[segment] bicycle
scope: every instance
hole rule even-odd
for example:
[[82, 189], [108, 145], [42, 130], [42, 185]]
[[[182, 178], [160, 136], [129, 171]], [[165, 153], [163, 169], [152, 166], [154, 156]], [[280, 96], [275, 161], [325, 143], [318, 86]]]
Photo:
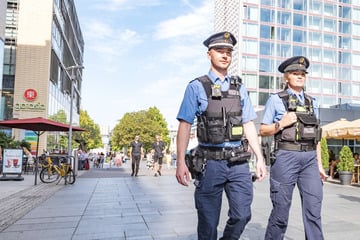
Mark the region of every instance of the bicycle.
[[52, 163], [51, 157], [47, 157], [46, 160], [47, 164], [42, 166], [43, 167], [40, 173], [40, 180], [44, 183], [52, 183], [58, 180], [57, 185], [61, 180], [63, 177], [66, 185], [67, 183], [71, 184], [75, 183], [75, 175], [71, 167], [71, 163], [67, 163], [67, 159], [63, 156], [59, 161], [59, 166]]

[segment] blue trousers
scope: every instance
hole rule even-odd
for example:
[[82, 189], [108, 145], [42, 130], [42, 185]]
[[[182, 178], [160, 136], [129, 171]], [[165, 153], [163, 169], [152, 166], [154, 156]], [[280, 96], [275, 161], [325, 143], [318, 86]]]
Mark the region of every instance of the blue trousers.
[[208, 160], [204, 172], [195, 182], [196, 187], [195, 194], [195, 204], [198, 215], [198, 225], [197, 229], [198, 233], [198, 240], [217, 240], [217, 228], [221, 210], [223, 190], [225, 190], [229, 205], [228, 216], [229, 218], [225, 227], [222, 239], [230, 240], [234, 239], [238, 240], [246, 225], [251, 220], [251, 205], [253, 197], [253, 187], [249, 170], [249, 166], [248, 162], [236, 165], [231, 165], [225, 160], [218, 161]]
[[289, 213], [292, 200], [292, 195], [296, 183], [300, 192], [303, 222], [305, 231], [305, 239], [310, 240], [324, 240], [321, 223], [321, 210], [323, 195], [322, 183], [319, 172], [318, 164], [316, 156], [316, 151], [302, 152], [279, 150], [276, 154], [276, 159], [271, 167], [270, 174], [270, 196], [272, 201], [273, 207], [271, 214], [269, 218], [265, 236], [265, 240], [280, 240], [284, 238], [288, 223]]

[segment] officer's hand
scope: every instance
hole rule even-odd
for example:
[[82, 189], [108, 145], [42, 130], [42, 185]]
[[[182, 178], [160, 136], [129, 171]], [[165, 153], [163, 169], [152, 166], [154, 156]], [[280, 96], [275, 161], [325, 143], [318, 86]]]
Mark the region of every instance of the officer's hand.
[[264, 162], [263, 159], [259, 159], [257, 162], [256, 167], [256, 171], [257, 179], [258, 181], [262, 181], [265, 177], [267, 173], [266, 167]]
[[297, 123], [297, 117], [295, 113], [296, 112], [286, 112], [283, 116], [281, 120], [280, 121], [281, 123], [279, 124], [283, 127], [286, 127], [291, 125], [295, 123], [296, 121]]
[[191, 180], [191, 176], [189, 171], [184, 161], [180, 162], [178, 162], [176, 172], [176, 176], [178, 183], [184, 186], [188, 186], [188, 182], [192, 181]]
[[319, 166], [319, 171], [321, 179], [324, 181], [329, 177], [326, 173], [322, 166], [320, 168]]

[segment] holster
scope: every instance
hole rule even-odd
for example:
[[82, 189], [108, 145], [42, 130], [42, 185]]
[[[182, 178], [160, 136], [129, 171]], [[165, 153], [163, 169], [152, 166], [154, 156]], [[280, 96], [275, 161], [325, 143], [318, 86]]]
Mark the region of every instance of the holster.
[[193, 179], [199, 174], [202, 173], [203, 170], [205, 165], [206, 160], [205, 159], [203, 150], [198, 147], [195, 148], [190, 150], [189, 158], [187, 158], [186, 157], [185, 162], [190, 172]]

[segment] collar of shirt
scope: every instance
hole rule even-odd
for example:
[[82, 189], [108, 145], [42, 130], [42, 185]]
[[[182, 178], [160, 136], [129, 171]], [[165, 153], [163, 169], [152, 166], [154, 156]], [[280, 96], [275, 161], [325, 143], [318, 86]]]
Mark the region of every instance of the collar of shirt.
[[220, 81], [222, 80], [217, 76], [216, 75], [213, 71], [209, 70], [208, 75], [210, 79], [213, 83], [221, 86], [221, 91], [227, 91], [229, 88], [229, 77], [230, 76], [226, 75], [224, 81]]
[[298, 94], [293, 91], [292, 89], [288, 88], [287, 91], [290, 95], [295, 95], [297, 98], [300, 104], [303, 105], [304, 103], [304, 91], [302, 91]]

